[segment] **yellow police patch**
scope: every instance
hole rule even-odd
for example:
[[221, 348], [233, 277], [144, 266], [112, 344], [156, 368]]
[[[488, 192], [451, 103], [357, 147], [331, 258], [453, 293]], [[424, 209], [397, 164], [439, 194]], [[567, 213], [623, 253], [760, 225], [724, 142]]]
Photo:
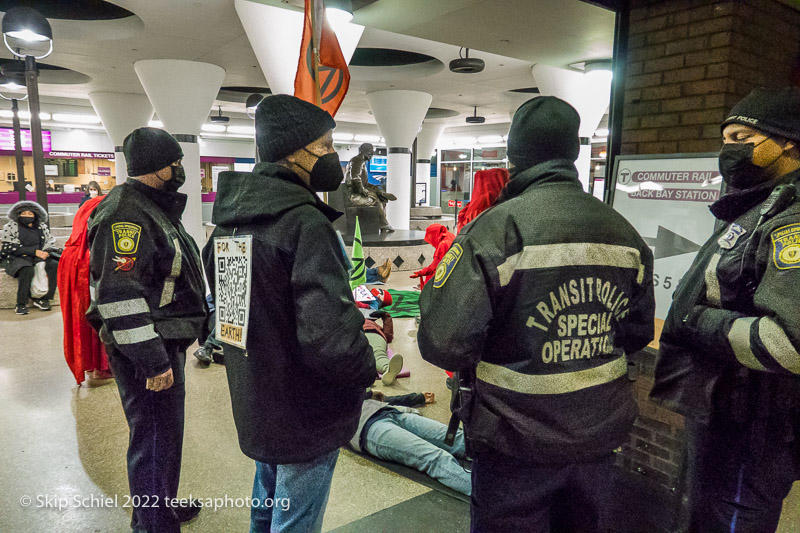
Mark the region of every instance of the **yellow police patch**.
[[780, 228], [772, 232], [771, 237], [773, 245], [773, 260], [776, 267], [781, 270], [785, 270], [795, 268], [800, 268], [800, 224], [791, 224]]
[[119, 254], [133, 254], [137, 252], [141, 233], [141, 227], [135, 224], [126, 222], [118, 222], [111, 225], [115, 251]]
[[458, 244], [453, 244], [441, 261], [438, 266], [435, 274], [433, 287], [438, 289], [444, 285], [452, 271], [459, 261], [463, 254], [463, 248]]

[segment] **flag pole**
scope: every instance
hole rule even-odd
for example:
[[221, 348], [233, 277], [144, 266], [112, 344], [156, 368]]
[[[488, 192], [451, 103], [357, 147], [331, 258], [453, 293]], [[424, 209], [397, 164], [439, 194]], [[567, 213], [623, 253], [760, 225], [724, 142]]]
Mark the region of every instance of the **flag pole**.
[[[321, 98], [319, 82], [319, 44], [316, 38], [317, 34], [316, 30], [318, 21], [317, 20], [317, 11], [316, 7], [317, 3], [323, 0], [310, 0], [312, 5], [311, 14], [311, 29], [312, 61], [314, 84], [315, 102], [318, 107], [321, 107]], [[324, 13], [324, 3], [323, 5], [323, 15]]]

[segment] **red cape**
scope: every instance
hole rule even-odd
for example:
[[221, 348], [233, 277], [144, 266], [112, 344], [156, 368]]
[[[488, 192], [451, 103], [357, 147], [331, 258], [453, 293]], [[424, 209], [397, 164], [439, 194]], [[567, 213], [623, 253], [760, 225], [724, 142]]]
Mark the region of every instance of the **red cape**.
[[424, 268], [420, 272], [422, 275], [420, 285], [421, 289], [434, 276], [439, 263], [446, 254], [456, 236], [449, 232], [446, 227], [440, 224], [431, 224], [426, 231], [425, 241], [434, 246], [435, 250], [433, 259], [430, 265]]
[[88, 218], [104, 196], [100, 196], [84, 203], [75, 216], [71, 235], [66, 244], [59, 263], [58, 274], [58, 285], [64, 328], [64, 352], [66, 361], [79, 385], [85, 380], [84, 373], [91, 370], [105, 371], [109, 370], [107, 355], [98, 335], [86, 320], [85, 315], [90, 303], [89, 285], [90, 273], [90, 253], [87, 240], [87, 232]]

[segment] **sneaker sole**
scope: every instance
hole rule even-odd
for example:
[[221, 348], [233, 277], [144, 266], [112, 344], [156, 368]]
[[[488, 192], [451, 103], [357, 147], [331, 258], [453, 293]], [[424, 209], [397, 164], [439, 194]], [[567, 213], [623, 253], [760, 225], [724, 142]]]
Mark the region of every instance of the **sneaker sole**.
[[394, 383], [396, 379], [398, 374], [402, 371], [403, 363], [403, 359], [401, 355], [395, 355], [389, 362], [389, 367], [387, 371], [382, 376], [381, 380], [384, 385], [390, 385]]

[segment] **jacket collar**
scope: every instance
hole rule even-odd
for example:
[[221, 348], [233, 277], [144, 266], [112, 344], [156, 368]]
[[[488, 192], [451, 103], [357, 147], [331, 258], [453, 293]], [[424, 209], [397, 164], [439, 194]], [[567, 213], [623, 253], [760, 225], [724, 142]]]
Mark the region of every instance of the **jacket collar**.
[[723, 195], [721, 198], [709, 206], [710, 211], [717, 219], [729, 222], [733, 221], [757, 205], [765, 201], [774, 189], [779, 185], [797, 182], [800, 177], [800, 169], [787, 175], [777, 180], [768, 182], [752, 188], [741, 190], [732, 190]]
[[317, 193], [315, 192], [294, 172], [285, 167], [270, 163], [260, 163], [253, 168], [253, 173], [257, 172], [268, 175], [270, 174], [275, 177], [297, 185], [309, 192], [315, 205], [332, 223], [344, 214], [331, 207], [319, 198]]
[[155, 189], [135, 179], [129, 179], [122, 186], [128, 186], [144, 195], [165, 213], [168, 218], [174, 223], [180, 221], [182, 215], [185, 209], [188, 198], [186, 194]]
[[512, 172], [509, 183], [502, 192], [497, 203], [506, 201], [518, 196], [533, 186], [548, 184], [570, 184], [581, 188], [577, 170], [573, 161], [566, 159], [559, 159], [544, 162], [524, 170]]

